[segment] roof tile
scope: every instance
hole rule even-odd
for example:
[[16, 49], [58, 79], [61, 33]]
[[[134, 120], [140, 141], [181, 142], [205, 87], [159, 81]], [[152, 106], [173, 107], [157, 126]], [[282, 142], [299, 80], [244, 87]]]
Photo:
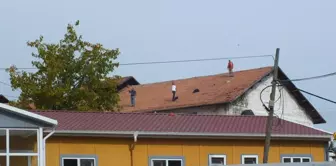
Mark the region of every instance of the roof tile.
[[[159, 111], [160, 110], [188, 107], [214, 104], [230, 102], [234, 100], [241, 95], [248, 89], [261, 79], [272, 71], [272, 67], [261, 68], [248, 70], [235, 72], [235, 77], [230, 77], [226, 74], [221, 74], [208, 76], [196, 77], [186, 79], [176, 80], [175, 83], [177, 87], [177, 94], [178, 98], [175, 102], [171, 101], [172, 96], [171, 89], [171, 81], [139, 85], [133, 86], [137, 93], [135, 108], [130, 106], [130, 98], [127, 87], [120, 91], [120, 105], [123, 109], [121, 111], [126, 112]], [[199, 89], [199, 93], [193, 93], [194, 89]]]

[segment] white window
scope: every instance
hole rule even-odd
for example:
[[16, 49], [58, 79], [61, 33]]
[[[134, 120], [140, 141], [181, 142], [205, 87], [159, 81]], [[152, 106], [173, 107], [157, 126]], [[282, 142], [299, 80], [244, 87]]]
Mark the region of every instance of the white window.
[[242, 155], [242, 159], [241, 163], [244, 164], [258, 164], [258, 155]]
[[226, 155], [209, 155], [209, 166], [217, 166], [226, 165]]
[[94, 158], [90, 158], [82, 157], [78, 158], [74, 157], [63, 157], [62, 160], [62, 166], [97, 166], [96, 163], [96, 159]]
[[282, 162], [285, 163], [300, 163], [307, 162], [311, 162], [311, 158], [309, 157], [282, 157]]
[[170, 159], [166, 159], [154, 158], [156, 159], [151, 159], [151, 166], [183, 166], [183, 160], [181, 159], [176, 159], [172, 158]]

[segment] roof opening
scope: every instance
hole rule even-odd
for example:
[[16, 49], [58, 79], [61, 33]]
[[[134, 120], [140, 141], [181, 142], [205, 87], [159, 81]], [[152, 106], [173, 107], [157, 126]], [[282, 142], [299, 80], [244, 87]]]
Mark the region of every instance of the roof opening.
[[193, 93], [197, 93], [201, 91], [197, 88], [193, 90]]
[[253, 115], [251, 116], [255, 115], [252, 110], [245, 110], [240, 114], [243, 115]]

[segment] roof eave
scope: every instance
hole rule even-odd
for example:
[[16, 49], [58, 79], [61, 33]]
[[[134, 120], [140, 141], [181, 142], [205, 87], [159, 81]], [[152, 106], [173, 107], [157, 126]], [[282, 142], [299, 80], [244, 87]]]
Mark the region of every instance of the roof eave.
[[58, 125], [58, 121], [44, 116], [42, 116], [38, 114], [33, 113], [19, 108], [11, 106], [6, 104], [0, 103], [0, 107], [5, 110], [19, 115], [24, 116], [38, 121], [45, 122], [43, 123], [49, 124], [53, 126], [57, 126]]
[[[296, 86], [295, 85], [295, 84], [290, 81], [286, 81], [286, 82], [287, 83], [283, 84], [287, 89], [291, 95], [293, 95], [294, 99], [295, 97], [300, 106], [302, 106], [307, 114], [311, 117], [314, 124], [319, 124], [326, 123], [325, 119], [323, 118], [315, 108], [300, 91], [298, 91]], [[282, 80], [289, 80], [289, 79], [285, 73], [279, 67], [279, 79]], [[296, 93], [298, 94], [293, 94]]]
[[[239, 133], [197, 133], [175, 132], [154, 132], [132, 131], [83, 131], [75, 130], [77, 131], [71, 130], [56, 130], [53, 136], [79, 136], [102, 137], [133, 137], [134, 133], [137, 133], [139, 138], [174, 138], [197, 139], [252, 139], [257, 139], [262, 140], [265, 138], [265, 134], [261, 134]], [[278, 140], [303, 140], [326, 141], [330, 141], [332, 137], [331, 135], [308, 135], [286, 134], [273, 134], [271, 139]]]

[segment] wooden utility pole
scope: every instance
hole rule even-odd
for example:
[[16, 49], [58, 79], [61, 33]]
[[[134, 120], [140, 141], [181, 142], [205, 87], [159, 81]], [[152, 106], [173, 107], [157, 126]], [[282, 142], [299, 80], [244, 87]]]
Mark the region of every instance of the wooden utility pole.
[[270, 96], [269, 107], [269, 115], [267, 119], [266, 130], [266, 135], [264, 149], [263, 163], [268, 163], [268, 157], [270, 145], [272, 128], [273, 124], [274, 106], [276, 89], [278, 77], [278, 68], [279, 54], [280, 50], [281, 49], [277, 48], [275, 57], [274, 66], [273, 72], [274, 72], [273, 76], [272, 87], [272, 91]]

